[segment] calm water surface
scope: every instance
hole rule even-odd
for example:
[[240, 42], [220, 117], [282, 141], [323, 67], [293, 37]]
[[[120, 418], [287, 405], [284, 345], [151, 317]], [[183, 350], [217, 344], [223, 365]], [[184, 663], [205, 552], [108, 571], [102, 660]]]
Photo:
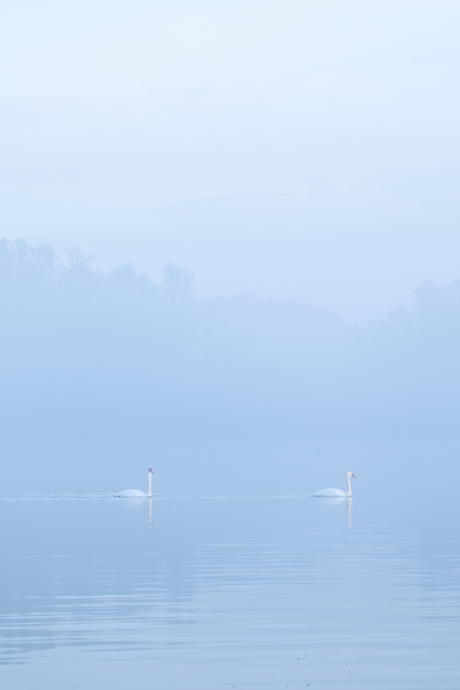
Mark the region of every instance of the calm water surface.
[[135, 683], [152, 689], [303, 688], [443, 689], [460, 687], [460, 525], [457, 502], [397, 497], [390, 506], [384, 498], [314, 499], [305, 495], [248, 496], [156, 495], [153, 500], [117, 499], [107, 497], [35, 496], [4, 497], [0, 502], [1, 574], [0, 626], [1, 686], [17, 690], [124, 689]]

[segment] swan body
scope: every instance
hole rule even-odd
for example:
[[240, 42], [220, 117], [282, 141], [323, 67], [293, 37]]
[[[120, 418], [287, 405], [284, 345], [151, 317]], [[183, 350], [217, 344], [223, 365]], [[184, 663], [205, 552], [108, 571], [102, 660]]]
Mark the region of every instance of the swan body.
[[319, 497], [346, 497], [347, 495], [345, 491], [340, 489], [327, 488], [329, 489], [324, 489], [319, 491], [314, 494], [314, 496]]
[[338, 489], [330, 488], [321, 490], [313, 494], [314, 497], [333, 497], [337, 498], [344, 497], [351, 497], [352, 495], [351, 483], [350, 478], [356, 478], [352, 472], [346, 472], [346, 478], [347, 490], [345, 491]]
[[131, 490], [124, 490], [115, 494], [116, 497], [127, 498], [146, 498], [147, 494], [140, 490], [129, 489]]
[[153, 472], [152, 468], [148, 468], [148, 492], [146, 493], [140, 490], [130, 489], [119, 492], [113, 495], [116, 497], [125, 498], [152, 498], [151, 477]]

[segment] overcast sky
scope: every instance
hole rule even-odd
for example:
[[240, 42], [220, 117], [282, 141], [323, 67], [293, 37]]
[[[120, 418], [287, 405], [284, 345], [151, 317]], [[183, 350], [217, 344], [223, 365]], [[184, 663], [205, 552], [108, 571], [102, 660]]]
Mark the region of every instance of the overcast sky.
[[199, 295], [208, 296], [252, 290], [264, 296], [305, 298], [360, 321], [411, 302], [416, 286], [427, 277], [441, 282], [460, 277], [458, 236], [460, 1], [246, 0], [222, 1], [33, 0], [0, 3], [0, 52], [1, 146], [0, 181], [1, 235], [50, 241], [59, 251], [70, 244], [82, 246], [104, 269], [128, 260], [157, 278], [164, 263], [171, 260], [195, 272]]

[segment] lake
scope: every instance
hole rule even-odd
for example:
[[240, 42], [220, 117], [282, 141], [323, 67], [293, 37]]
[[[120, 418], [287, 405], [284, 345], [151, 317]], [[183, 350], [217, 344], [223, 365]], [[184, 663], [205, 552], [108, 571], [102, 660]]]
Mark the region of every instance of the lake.
[[460, 525], [458, 503], [452, 490], [447, 500], [419, 491], [416, 496], [365, 494], [366, 479], [359, 475], [353, 500], [312, 498], [307, 492], [242, 495], [157, 493], [149, 500], [83, 495], [4, 495], [0, 501], [0, 533], [2, 553], [0, 615], [0, 676], [2, 687], [18, 690], [115, 690], [140, 685], [156, 690], [215, 689], [356, 688], [382, 690], [460, 688]]

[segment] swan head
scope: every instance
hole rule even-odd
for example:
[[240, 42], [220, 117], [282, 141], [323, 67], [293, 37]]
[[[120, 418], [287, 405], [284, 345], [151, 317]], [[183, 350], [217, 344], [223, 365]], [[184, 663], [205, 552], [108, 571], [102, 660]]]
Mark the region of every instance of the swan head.
[[153, 473], [153, 469], [150, 467], [149, 466], [148, 471], [149, 474]]
[[347, 472], [347, 477], [349, 477], [356, 478], [353, 472]]

